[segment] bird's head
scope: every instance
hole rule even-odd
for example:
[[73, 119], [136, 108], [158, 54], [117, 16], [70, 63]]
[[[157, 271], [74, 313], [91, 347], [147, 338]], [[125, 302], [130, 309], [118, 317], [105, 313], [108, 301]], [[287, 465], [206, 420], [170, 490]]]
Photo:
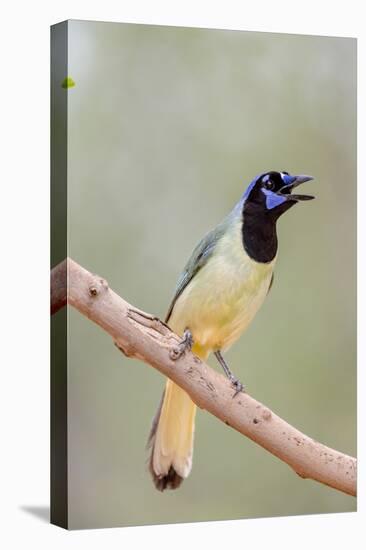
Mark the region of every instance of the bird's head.
[[272, 261], [277, 253], [277, 243], [276, 222], [281, 215], [299, 201], [312, 200], [314, 196], [295, 194], [291, 192], [300, 184], [312, 180], [312, 176], [304, 175], [291, 175], [286, 172], [270, 171], [257, 176], [248, 187], [241, 200], [242, 223], [242, 235], [244, 248], [249, 256], [257, 262], [266, 263]]
[[292, 175], [284, 171], [282, 172], [270, 171], [257, 176], [248, 187], [244, 195], [244, 212], [256, 214], [268, 214], [269, 217], [275, 220], [295, 204], [300, 201], [310, 200], [314, 198], [312, 195], [292, 194], [293, 189], [302, 183], [312, 180], [314, 177], [307, 175]]

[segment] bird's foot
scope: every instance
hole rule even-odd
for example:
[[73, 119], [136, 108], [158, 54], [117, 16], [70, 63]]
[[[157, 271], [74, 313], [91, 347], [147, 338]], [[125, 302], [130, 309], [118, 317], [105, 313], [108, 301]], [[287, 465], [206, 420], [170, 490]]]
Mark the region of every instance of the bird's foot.
[[236, 377], [232, 375], [230, 378], [231, 383], [235, 389], [235, 394], [234, 392], [233, 399], [237, 395], [242, 392], [245, 393], [245, 387]]
[[214, 352], [214, 353], [219, 363], [223, 369], [226, 376], [231, 382], [235, 389], [236, 390], [233, 396], [233, 398], [238, 394], [242, 392], [245, 392], [245, 386], [237, 379], [229, 368], [225, 360], [222, 355], [220, 350], [218, 350]]
[[181, 340], [178, 345], [173, 347], [170, 352], [170, 356], [172, 360], [176, 360], [180, 358], [186, 351], [191, 351], [193, 344], [193, 338], [192, 334], [189, 329], [186, 329]]

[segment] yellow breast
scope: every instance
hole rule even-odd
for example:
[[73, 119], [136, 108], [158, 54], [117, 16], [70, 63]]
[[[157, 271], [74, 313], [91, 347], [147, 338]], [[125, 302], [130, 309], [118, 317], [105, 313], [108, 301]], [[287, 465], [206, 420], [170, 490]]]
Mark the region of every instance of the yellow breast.
[[205, 265], [192, 279], [175, 303], [169, 323], [172, 329], [179, 334], [183, 334], [185, 329], [189, 328], [193, 336], [195, 343], [205, 350], [225, 350], [235, 341], [251, 322], [267, 295], [272, 276], [276, 258], [268, 264], [263, 264], [253, 261], [246, 253], [243, 247], [241, 235], [241, 224], [239, 219], [219, 241], [213, 254]]

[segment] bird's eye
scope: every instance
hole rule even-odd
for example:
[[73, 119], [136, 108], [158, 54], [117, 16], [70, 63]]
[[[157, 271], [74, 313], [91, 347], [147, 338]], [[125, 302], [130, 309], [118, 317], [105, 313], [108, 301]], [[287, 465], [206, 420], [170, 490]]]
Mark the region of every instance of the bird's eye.
[[264, 177], [262, 181], [265, 189], [272, 190], [274, 187], [274, 183], [271, 179], [269, 175], [268, 175]]
[[290, 174], [286, 171], [282, 171], [282, 174], [288, 175]]

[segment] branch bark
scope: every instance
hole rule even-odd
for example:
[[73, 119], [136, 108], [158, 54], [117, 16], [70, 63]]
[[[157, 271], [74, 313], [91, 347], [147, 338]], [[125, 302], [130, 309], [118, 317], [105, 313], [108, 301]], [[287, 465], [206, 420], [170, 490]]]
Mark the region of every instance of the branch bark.
[[67, 260], [64, 260], [53, 269], [51, 271], [51, 283], [50, 281], [51, 289], [51, 316], [64, 306], [66, 305], [67, 301]]
[[[287, 464], [301, 477], [315, 480], [350, 495], [356, 496], [356, 475], [357, 463], [356, 459], [326, 446], [305, 435], [282, 419], [264, 405], [254, 399], [248, 393], [242, 393], [233, 398], [233, 389], [230, 383], [224, 376], [212, 369], [191, 353], [187, 353], [177, 358], [177, 346], [180, 339], [159, 319], [132, 306], [110, 289], [107, 282], [102, 278], [89, 272], [69, 258], [57, 266], [52, 271], [51, 282], [52, 286], [51, 295], [55, 302], [50, 310], [57, 311], [66, 301], [81, 313], [104, 329], [113, 339], [118, 347], [126, 356], [144, 361], [171, 379], [186, 391], [199, 407], [208, 411], [229, 426], [248, 437]], [[67, 297], [64, 281], [67, 270]]]

